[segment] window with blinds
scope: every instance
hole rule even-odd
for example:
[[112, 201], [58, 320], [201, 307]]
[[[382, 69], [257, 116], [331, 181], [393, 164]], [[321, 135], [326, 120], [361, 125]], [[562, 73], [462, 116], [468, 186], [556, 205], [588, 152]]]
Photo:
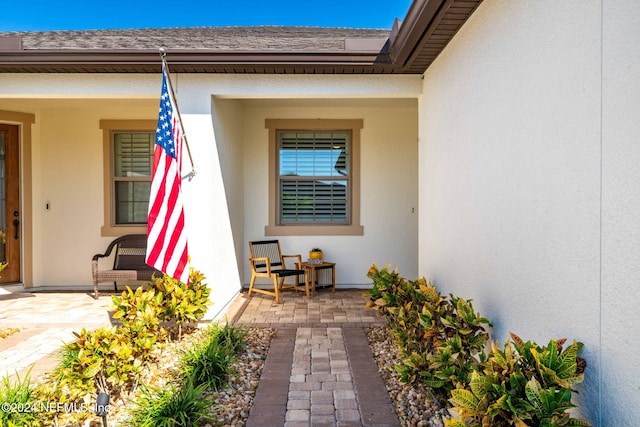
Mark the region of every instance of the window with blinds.
[[351, 145], [351, 132], [345, 131], [277, 131], [278, 149], [279, 225], [308, 224], [326, 224], [337, 225], [350, 223], [351, 163], [350, 157]]
[[153, 147], [155, 134], [151, 132], [113, 132], [113, 162], [114, 170], [113, 177], [115, 220], [116, 225], [129, 224], [146, 224], [149, 198], [153, 156]]

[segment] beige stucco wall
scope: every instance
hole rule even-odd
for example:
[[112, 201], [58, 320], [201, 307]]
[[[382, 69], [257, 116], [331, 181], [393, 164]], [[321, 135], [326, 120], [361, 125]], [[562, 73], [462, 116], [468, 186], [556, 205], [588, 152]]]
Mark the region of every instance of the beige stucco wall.
[[[367, 283], [365, 272], [372, 261], [393, 263], [417, 275], [417, 98], [421, 89], [419, 76], [262, 76], [176, 75], [173, 79], [197, 173], [194, 179], [184, 182], [185, 201], [193, 265], [205, 273], [214, 289], [214, 314], [225, 305], [248, 279], [248, 239], [263, 238], [267, 212], [264, 189], [267, 163], [265, 118], [292, 118], [343, 117], [363, 119], [361, 173], [361, 221], [366, 233], [359, 237], [283, 238], [283, 245], [290, 251], [306, 252], [312, 246], [323, 246], [327, 257], [338, 262], [338, 282], [349, 285]], [[0, 79], [0, 109], [35, 114], [32, 148], [33, 208], [33, 286], [87, 288], [91, 285], [90, 260], [92, 255], [102, 251], [113, 237], [101, 236], [100, 229], [103, 224], [103, 162], [101, 120], [156, 119], [160, 75], [122, 75], [9, 74]]]
[[[42, 102], [32, 107], [36, 112], [36, 136], [32, 144], [33, 196], [33, 246], [34, 286], [85, 286], [91, 283], [90, 259], [92, 255], [103, 251], [112, 238], [102, 237], [100, 230], [103, 224], [103, 158], [102, 131], [99, 126], [100, 119], [148, 119], [154, 117], [157, 101], [146, 100], [134, 102], [120, 101], [96, 101], [78, 100], [71, 102]], [[49, 210], [44, 207], [48, 202]]]
[[[293, 100], [273, 102], [249, 103], [244, 108], [245, 188], [244, 230], [246, 241], [265, 239], [265, 227], [268, 223], [268, 135], [264, 119], [307, 119], [312, 118], [363, 119], [360, 149], [361, 185], [361, 224], [364, 228], [364, 236], [268, 236], [268, 238], [279, 238], [284, 252], [302, 255], [307, 260], [310, 248], [319, 247], [323, 249], [325, 259], [336, 262], [336, 280], [339, 285], [348, 286], [370, 284], [365, 274], [372, 262], [391, 263], [413, 274], [417, 274], [417, 167], [417, 104], [413, 101], [376, 100], [326, 100], [317, 108], [312, 101], [297, 102]], [[249, 265], [244, 262], [245, 284], [250, 280]], [[247, 243], [245, 242], [245, 260], [249, 257]]]
[[522, 2], [486, 0], [425, 75], [423, 96], [420, 105], [420, 274], [432, 278], [442, 290], [473, 299], [475, 307], [494, 322], [493, 337], [503, 343], [511, 330], [522, 337], [546, 344], [548, 339], [566, 337], [584, 342], [588, 365], [585, 382], [578, 388], [579, 413], [597, 426], [627, 426], [640, 424], [640, 396], [636, 379], [640, 373], [636, 344], [640, 335], [633, 326], [639, 323], [637, 282], [640, 278], [637, 255], [640, 251], [639, 147], [637, 143], [640, 96], [636, 79], [640, 72], [638, 53], [640, 5], [633, 1], [550, 1]]

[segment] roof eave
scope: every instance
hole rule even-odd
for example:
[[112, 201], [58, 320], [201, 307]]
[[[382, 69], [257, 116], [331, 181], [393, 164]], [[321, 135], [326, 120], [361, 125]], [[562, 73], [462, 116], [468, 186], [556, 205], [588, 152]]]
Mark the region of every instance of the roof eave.
[[[384, 39], [345, 39], [345, 46], [349, 46], [354, 50], [336, 51], [244, 51], [196, 49], [172, 50], [167, 54], [173, 71], [193, 73], [266, 73], [284, 74], [288, 73], [325, 74], [420, 74], [424, 73], [477, 8], [483, 0], [414, 0], [402, 24], [393, 28], [389, 39], [384, 43]], [[152, 73], [160, 71], [161, 63], [158, 50], [146, 49], [131, 50], [121, 49], [23, 49], [19, 37], [9, 37], [0, 41], [0, 73]]]
[[404, 20], [392, 38], [389, 49], [389, 54], [392, 62], [401, 68], [403, 73], [423, 73], [441, 52], [482, 2], [482, 0], [414, 0]]
[[[265, 72], [275, 69], [315, 72], [319, 69], [341, 67], [355, 67], [372, 72], [392, 72], [394, 68], [386, 59], [386, 55], [372, 52], [302, 52], [284, 53], [278, 51], [266, 52], [213, 51], [199, 50], [173, 50], [166, 53], [173, 72], [242, 72], [246, 73]], [[127, 72], [136, 73], [159, 72], [161, 68], [160, 51], [128, 50], [31, 50], [0, 52], [0, 72]]]

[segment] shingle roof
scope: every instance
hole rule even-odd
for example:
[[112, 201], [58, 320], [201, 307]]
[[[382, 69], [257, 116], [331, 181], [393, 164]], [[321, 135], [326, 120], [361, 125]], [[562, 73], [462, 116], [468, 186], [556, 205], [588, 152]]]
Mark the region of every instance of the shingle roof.
[[312, 51], [327, 51], [338, 52], [347, 50], [348, 40], [355, 39], [385, 39], [389, 36], [390, 30], [369, 29], [273, 26], [259, 26], [249, 27], [232, 26], [228, 27], [200, 27], [178, 28], [72, 31], [22, 32], [0, 33], [0, 37], [21, 37], [23, 50], [49, 49], [61, 50], [72, 49], [156, 49], [163, 47], [170, 49], [202, 49], [228, 51], [272, 51], [289, 52]]
[[413, 0], [403, 24], [396, 23], [391, 31], [371, 29], [271, 26], [245, 27], [206, 27], [151, 29], [33, 32], [0, 33], [0, 72], [23, 73], [63, 72], [78, 73], [145, 73], [158, 71], [158, 49], [163, 47], [170, 57], [173, 71], [188, 73], [361, 74], [384, 74], [397, 73], [420, 74], [426, 70], [483, 0]]

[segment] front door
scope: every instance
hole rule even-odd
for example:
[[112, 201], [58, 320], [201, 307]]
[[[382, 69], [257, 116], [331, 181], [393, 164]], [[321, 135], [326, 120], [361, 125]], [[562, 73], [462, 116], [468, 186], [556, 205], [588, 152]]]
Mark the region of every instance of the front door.
[[0, 272], [0, 283], [13, 283], [21, 281], [20, 273], [21, 235], [20, 197], [19, 142], [19, 126], [0, 124], [0, 261], [8, 263], [4, 271]]

